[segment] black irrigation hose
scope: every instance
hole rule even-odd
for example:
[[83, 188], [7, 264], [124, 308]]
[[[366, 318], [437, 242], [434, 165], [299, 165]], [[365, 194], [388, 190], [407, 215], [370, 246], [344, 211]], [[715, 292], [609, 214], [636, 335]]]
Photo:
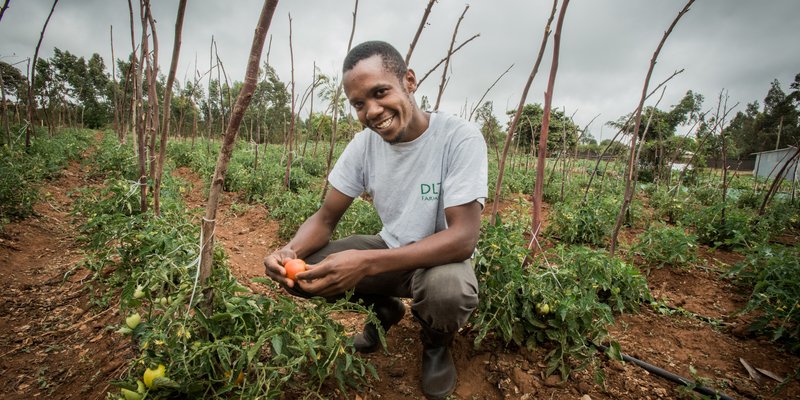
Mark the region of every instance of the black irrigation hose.
[[[723, 400], [733, 400], [732, 398], [724, 394], [703, 386], [699, 386], [694, 382], [648, 363], [620, 352], [620, 354], [624, 361], [633, 363], [648, 371], [649, 372], [678, 384], [688, 387], [697, 392], [702, 394]], [[608, 347], [590, 342], [594, 346], [604, 352], [608, 350]]]

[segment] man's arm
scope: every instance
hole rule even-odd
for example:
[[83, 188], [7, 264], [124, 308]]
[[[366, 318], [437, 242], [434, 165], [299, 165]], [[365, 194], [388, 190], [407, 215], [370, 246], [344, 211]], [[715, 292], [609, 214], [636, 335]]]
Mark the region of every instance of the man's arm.
[[329, 241], [338, 222], [354, 199], [340, 192], [332, 187], [328, 192], [320, 209], [316, 212], [303, 223], [290, 241], [282, 248], [267, 256], [264, 260], [267, 275], [274, 280], [289, 287], [294, 287], [294, 281], [286, 278], [283, 262], [285, 258], [304, 258], [326, 245]]
[[463, 261], [471, 256], [477, 243], [480, 231], [481, 204], [475, 201], [462, 205], [446, 208], [445, 212], [448, 228], [424, 239], [402, 247], [391, 249], [361, 250], [349, 250], [333, 254], [303, 273], [297, 275], [298, 282], [304, 290], [324, 297], [341, 293], [354, 287], [364, 277], [391, 271], [410, 270]]

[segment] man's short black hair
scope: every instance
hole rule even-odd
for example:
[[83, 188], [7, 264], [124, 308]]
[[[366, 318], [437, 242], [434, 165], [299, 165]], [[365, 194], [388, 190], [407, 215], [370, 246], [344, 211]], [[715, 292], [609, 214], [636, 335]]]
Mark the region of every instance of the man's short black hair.
[[343, 67], [343, 74], [354, 68], [359, 61], [369, 58], [375, 55], [381, 56], [383, 65], [386, 70], [396, 75], [401, 82], [407, 71], [407, 67], [403, 58], [397, 50], [390, 44], [382, 41], [368, 41], [360, 44], [351, 49], [344, 60]]

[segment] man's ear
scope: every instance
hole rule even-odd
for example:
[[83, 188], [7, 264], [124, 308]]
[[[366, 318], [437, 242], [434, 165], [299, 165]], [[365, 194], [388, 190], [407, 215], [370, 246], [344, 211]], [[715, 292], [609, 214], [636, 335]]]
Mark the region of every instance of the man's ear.
[[405, 88], [408, 93], [414, 93], [417, 88], [417, 82], [415, 74], [413, 70], [409, 68], [405, 74], [403, 81]]

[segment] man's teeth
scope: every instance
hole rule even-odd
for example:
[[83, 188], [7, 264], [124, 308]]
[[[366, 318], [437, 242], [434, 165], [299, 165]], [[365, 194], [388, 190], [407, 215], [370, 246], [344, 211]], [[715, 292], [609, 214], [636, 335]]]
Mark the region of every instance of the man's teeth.
[[394, 117], [392, 117], [390, 118], [385, 120], [380, 123], [375, 125], [376, 128], [381, 129], [387, 128], [391, 123], [392, 122]]

